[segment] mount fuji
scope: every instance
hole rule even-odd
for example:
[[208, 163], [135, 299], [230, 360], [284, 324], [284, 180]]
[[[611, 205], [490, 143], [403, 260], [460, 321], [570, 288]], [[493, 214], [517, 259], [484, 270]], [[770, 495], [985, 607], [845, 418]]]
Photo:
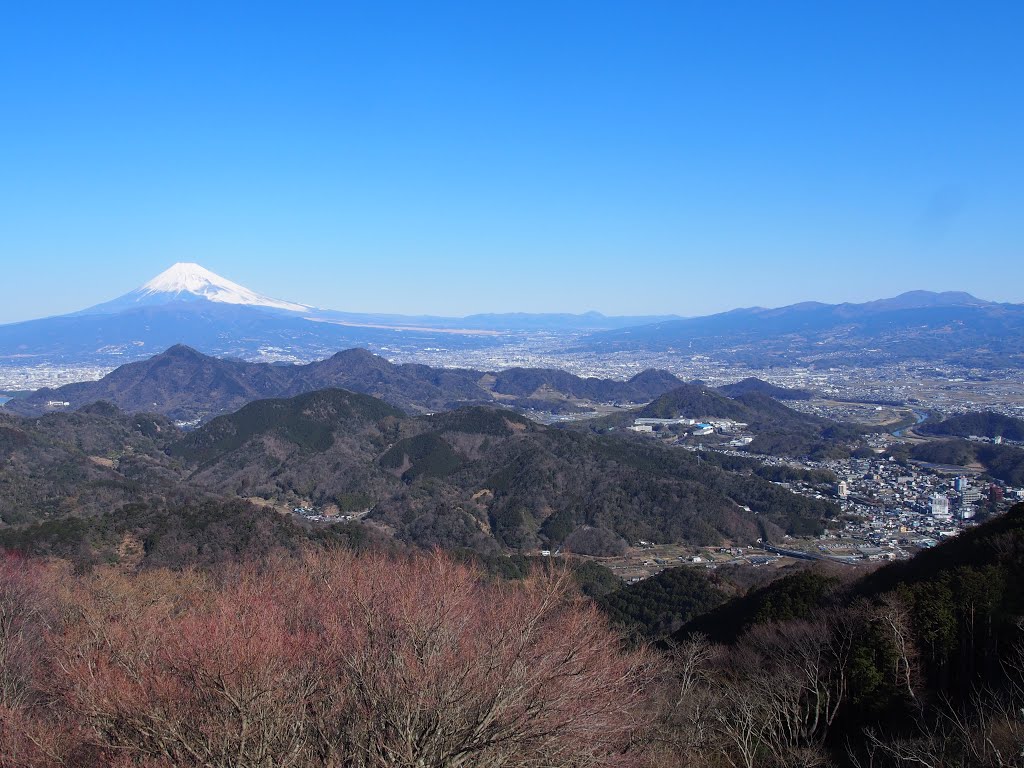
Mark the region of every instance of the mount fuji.
[[539, 331], [577, 332], [603, 330], [656, 321], [665, 317], [606, 317], [598, 313], [481, 315], [463, 318], [347, 313], [264, 296], [194, 263], [177, 263], [136, 289], [110, 301], [66, 315], [0, 325], [0, 364], [36, 364], [113, 366], [154, 355], [176, 344], [186, 344], [206, 354], [241, 358], [252, 361], [307, 361], [325, 358], [342, 348], [383, 347], [413, 351], [429, 347], [451, 349], [494, 347]]
[[208, 354], [260, 361], [306, 361], [326, 357], [340, 349], [388, 344], [397, 340], [413, 344], [428, 344], [439, 335], [430, 327], [410, 335], [373, 316], [345, 314], [317, 309], [308, 305], [264, 296], [194, 263], [177, 263], [136, 289], [110, 301], [65, 315], [0, 326], [0, 363], [113, 366], [152, 356], [180, 342]]
[[309, 306], [266, 297], [216, 274], [195, 263], [177, 263], [137, 289], [116, 299], [76, 313], [77, 315], [96, 314], [111, 314], [146, 306], [155, 306], [178, 302], [205, 301], [217, 303], [282, 310], [290, 312], [307, 313], [315, 310]]

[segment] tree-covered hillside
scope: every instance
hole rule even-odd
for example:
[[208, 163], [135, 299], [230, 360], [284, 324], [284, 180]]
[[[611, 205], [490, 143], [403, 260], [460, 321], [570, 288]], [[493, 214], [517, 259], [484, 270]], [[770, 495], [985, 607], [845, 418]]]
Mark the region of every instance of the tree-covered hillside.
[[858, 579], [849, 569], [810, 569], [788, 576], [692, 619], [674, 636], [690, 675], [696, 675], [721, 692], [702, 706], [727, 708], [713, 717], [730, 724], [728, 749], [742, 755], [752, 744], [739, 738], [739, 729], [759, 722], [754, 755], [762, 748], [845, 765], [907, 766], [912, 765], [1015, 766], [1024, 734], [1024, 634], [1020, 625], [1024, 607], [1019, 584], [1024, 575], [1024, 504], [1004, 515], [906, 561], [888, 565]]
[[327, 388], [339, 388], [376, 397], [411, 413], [436, 412], [470, 404], [497, 403], [514, 407], [565, 410], [571, 400], [646, 402], [682, 383], [666, 371], [647, 370], [626, 381], [581, 377], [559, 370], [518, 368], [492, 373], [469, 369], [437, 368], [415, 363], [395, 364], [362, 348], [348, 349], [306, 365], [254, 363], [205, 355], [180, 343], [148, 359], [123, 365], [99, 380], [70, 384], [54, 389], [43, 389], [8, 403], [8, 411], [29, 417], [50, 412], [50, 401], [68, 402], [71, 410], [99, 401], [107, 401], [128, 412], [155, 412], [183, 421], [204, 420], [234, 411], [252, 401], [269, 398], [285, 398]]
[[720, 391], [731, 397], [743, 394], [762, 394], [778, 400], [807, 400], [812, 397], [812, 393], [806, 390], [783, 387], [771, 384], [756, 377], [749, 377], [740, 381], [719, 387]]
[[567, 547], [595, 554], [612, 554], [636, 540], [706, 544], [818, 533], [837, 512], [833, 504], [793, 494], [766, 480], [754, 465], [699, 463], [691, 453], [654, 444], [543, 427], [507, 409], [476, 407], [412, 418], [380, 400], [341, 390], [323, 390], [286, 399], [260, 400], [191, 432], [180, 432], [164, 419], [124, 415], [109, 404], [30, 420], [6, 418], [2, 435], [8, 459], [0, 476], [8, 490], [3, 513], [8, 526], [70, 518], [93, 521], [133, 503], [160, 512], [187, 498], [217, 500], [247, 499], [280, 510], [309, 505], [326, 514], [353, 516], [413, 546], [468, 547], [482, 552]]
[[992, 438], [999, 437], [1016, 441], [1024, 441], [1024, 419], [1015, 418], [992, 412], [973, 412], [955, 416], [933, 424], [927, 422], [919, 429], [921, 433], [962, 437], [977, 436]]
[[[840, 423], [794, 410], [758, 388], [744, 388], [731, 395], [699, 384], [685, 384], [664, 394], [636, 413], [640, 417], [665, 418], [720, 418], [745, 423], [757, 437], [745, 450], [772, 455], [809, 456], [816, 458], [831, 458], [848, 456], [860, 443], [863, 430], [854, 425]], [[624, 420], [618, 416], [619, 424]]]

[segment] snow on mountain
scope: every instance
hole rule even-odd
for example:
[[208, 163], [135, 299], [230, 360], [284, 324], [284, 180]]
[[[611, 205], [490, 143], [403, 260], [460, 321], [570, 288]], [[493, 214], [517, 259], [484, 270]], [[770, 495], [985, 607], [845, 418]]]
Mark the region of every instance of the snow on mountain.
[[218, 303], [268, 308], [293, 312], [307, 312], [311, 310], [309, 306], [266, 297], [216, 274], [195, 263], [176, 263], [137, 289], [115, 300], [97, 306], [76, 314], [110, 313], [119, 312], [137, 307], [181, 301], [205, 300]]

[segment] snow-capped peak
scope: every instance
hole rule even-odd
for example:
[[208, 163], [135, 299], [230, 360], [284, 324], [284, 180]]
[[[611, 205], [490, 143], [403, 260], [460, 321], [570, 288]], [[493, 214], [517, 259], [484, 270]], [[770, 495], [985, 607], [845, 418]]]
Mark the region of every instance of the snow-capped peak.
[[146, 283], [135, 293], [141, 299], [159, 294], [172, 294], [177, 295], [185, 293], [215, 302], [240, 305], [261, 306], [303, 313], [311, 308], [304, 305], [277, 300], [261, 295], [216, 274], [195, 263], [177, 263]]

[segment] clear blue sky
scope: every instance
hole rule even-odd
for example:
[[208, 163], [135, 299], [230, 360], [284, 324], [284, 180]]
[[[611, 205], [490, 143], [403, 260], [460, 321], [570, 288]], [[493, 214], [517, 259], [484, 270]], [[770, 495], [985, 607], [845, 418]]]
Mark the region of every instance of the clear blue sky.
[[0, 322], [75, 310], [130, 290], [176, 261], [194, 261], [265, 294], [346, 310], [452, 314], [511, 310], [697, 314], [740, 306], [871, 299], [914, 288], [962, 289], [996, 300], [1024, 301], [1024, 2], [1010, 2], [523, 2], [195, 3], [5, 3], [0, 20]]

